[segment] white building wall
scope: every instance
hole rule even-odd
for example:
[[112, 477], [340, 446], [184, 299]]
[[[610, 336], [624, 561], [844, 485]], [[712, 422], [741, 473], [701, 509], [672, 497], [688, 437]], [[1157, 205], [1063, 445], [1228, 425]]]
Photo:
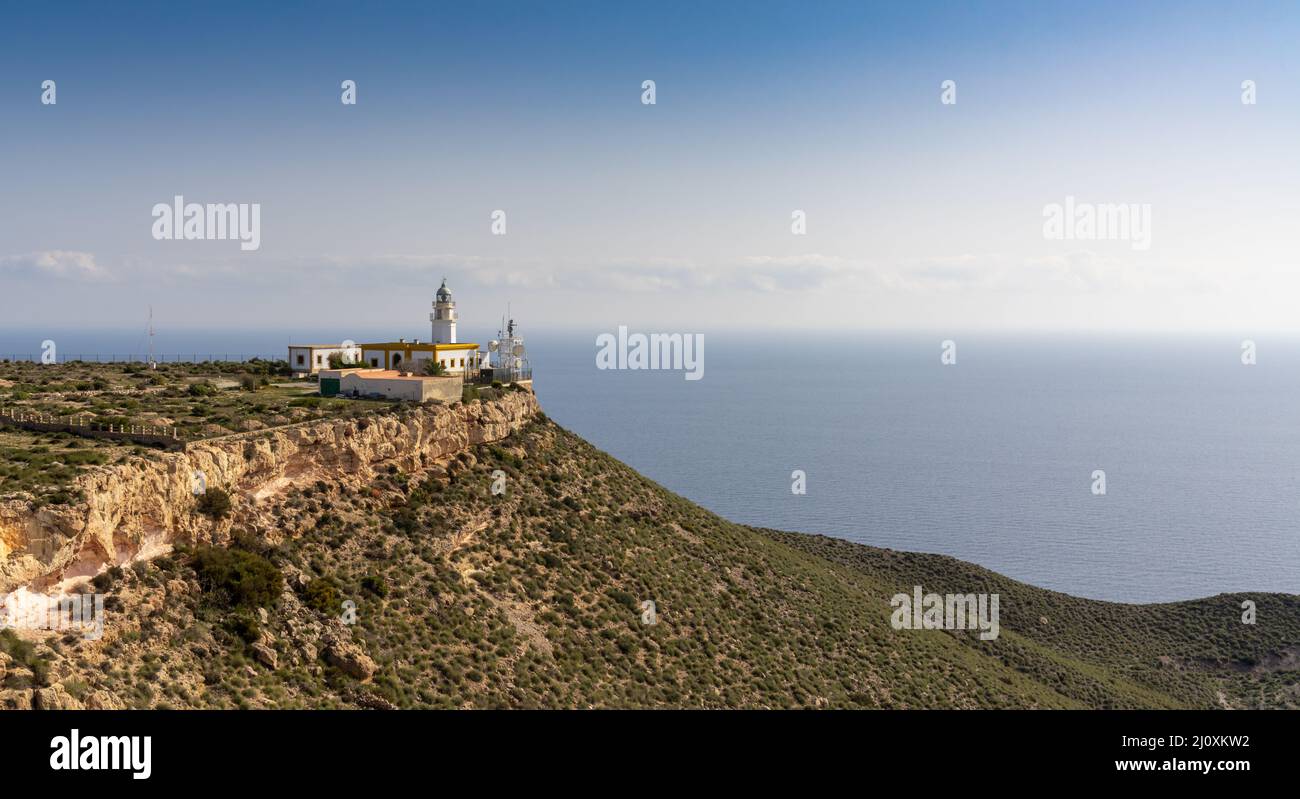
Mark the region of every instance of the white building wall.
[[295, 347], [288, 348], [288, 359], [291, 370], [297, 373], [310, 373], [311, 369], [311, 348]]
[[[354, 362], [362, 358], [362, 350], [357, 347], [346, 348], [342, 347], [316, 348], [311, 347], [289, 347], [288, 358], [291, 370], [296, 373], [309, 374], [316, 374], [322, 369], [330, 369], [329, 358], [335, 354], [342, 354], [349, 362]], [[300, 356], [303, 362], [299, 363]]]
[[423, 381], [402, 379], [367, 378], [355, 373], [344, 375], [340, 382], [340, 391], [344, 394], [358, 393], [362, 395], [381, 394], [387, 398], [420, 401], [426, 400]]
[[443, 364], [449, 374], [462, 374], [473, 367], [473, 360], [476, 355], [476, 350], [470, 349], [461, 349], [447, 352], [439, 352], [439, 359]]

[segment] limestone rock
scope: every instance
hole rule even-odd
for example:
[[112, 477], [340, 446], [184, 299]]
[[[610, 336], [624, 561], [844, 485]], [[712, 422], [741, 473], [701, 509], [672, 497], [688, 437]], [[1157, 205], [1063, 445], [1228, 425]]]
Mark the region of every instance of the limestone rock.
[[84, 709], [82, 703], [69, 694], [64, 686], [58, 682], [49, 687], [37, 689], [34, 693], [34, 708], [41, 710], [77, 710]]
[[325, 650], [324, 654], [326, 661], [335, 666], [345, 673], [362, 681], [368, 681], [378, 669], [377, 664], [358, 646], [351, 642], [336, 639], [330, 643]]
[[260, 643], [253, 644], [251, 648], [258, 661], [270, 668], [274, 670], [277, 666], [278, 657], [276, 651], [268, 645]]
[[34, 678], [34, 673], [29, 669], [15, 662], [10, 664], [7, 669], [7, 678], [12, 683], [31, 685]]
[[[339, 475], [337, 489], [355, 493], [371, 487], [377, 474], [394, 464], [402, 468], [449, 459], [482, 443], [499, 441], [523, 427], [540, 409], [531, 392], [509, 392], [494, 401], [452, 406], [425, 405], [415, 409], [357, 419], [312, 421], [193, 443], [183, 451], [158, 454], [156, 458], [129, 458], [123, 463], [88, 468], [75, 479], [74, 488], [85, 497], [82, 502], [36, 508], [30, 497], [0, 501], [0, 595], [44, 577], [56, 576], [73, 563], [86, 569], [116, 563], [119, 552], [163, 551], [172, 541], [221, 541], [256, 514], [260, 500], [315, 481], [322, 474]], [[231, 495], [234, 507], [228, 517], [218, 523], [194, 512], [193, 475], [201, 470], [209, 485], [224, 487]], [[461, 464], [475, 464], [471, 454]]]
[[32, 692], [28, 689], [12, 689], [8, 690], [0, 689], [0, 710], [30, 710], [32, 707]]
[[115, 696], [107, 691], [100, 690], [92, 692], [88, 695], [85, 701], [85, 705], [86, 709], [99, 710], [119, 710], [125, 708], [124, 704]]

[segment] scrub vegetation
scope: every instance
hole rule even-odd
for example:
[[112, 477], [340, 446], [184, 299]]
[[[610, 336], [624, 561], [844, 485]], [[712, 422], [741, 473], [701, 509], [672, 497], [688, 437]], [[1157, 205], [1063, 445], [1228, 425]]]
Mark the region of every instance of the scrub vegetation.
[[[275, 507], [264, 529], [239, 530], [229, 549], [187, 547], [105, 579], [112, 609], [102, 643], [68, 637], [23, 655], [47, 663], [48, 680], [71, 680], [83, 693], [113, 697], [130, 707], [530, 707], [1029, 708], [1300, 707], [1300, 597], [1271, 594], [1234, 595], [1170, 604], [1139, 606], [1090, 601], [1035, 588], [952, 558], [891, 551], [820, 537], [735, 525], [666, 490], [540, 416], [507, 440], [475, 448], [419, 476], [391, 469], [358, 493], [322, 481], [293, 489]], [[976, 631], [894, 630], [889, 598], [918, 584], [940, 593], [996, 592], [1000, 595], [1001, 635], [983, 642]], [[1240, 603], [1247, 597], [1258, 604], [1258, 624], [1242, 625]], [[506, 474], [504, 494], [490, 490], [497, 470]]]

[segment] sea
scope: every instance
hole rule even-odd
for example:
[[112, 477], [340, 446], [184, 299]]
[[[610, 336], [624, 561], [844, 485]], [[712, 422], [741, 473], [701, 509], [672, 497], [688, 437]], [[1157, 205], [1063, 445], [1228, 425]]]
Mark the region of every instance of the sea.
[[[550, 418], [664, 486], [737, 523], [833, 536], [878, 547], [948, 554], [1041, 587], [1095, 599], [1135, 603], [1167, 602], [1230, 592], [1300, 592], [1300, 340], [1257, 338], [1253, 364], [1244, 363], [1240, 336], [1070, 336], [799, 331], [705, 332], [702, 378], [688, 381], [685, 371], [598, 369], [598, 330], [523, 332], [539, 398]], [[338, 340], [337, 331], [159, 331], [152, 345], [160, 358], [284, 356], [287, 343]], [[56, 341], [58, 357], [143, 357], [149, 342], [142, 330], [44, 331], [37, 341], [28, 330], [0, 331], [0, 357], [39, 357], [43, 340]], [[349, 338], [389, 340], [393, 332], [355, 330]], [[462, 330], [462, 338], [487, 342], [487, 331]]]

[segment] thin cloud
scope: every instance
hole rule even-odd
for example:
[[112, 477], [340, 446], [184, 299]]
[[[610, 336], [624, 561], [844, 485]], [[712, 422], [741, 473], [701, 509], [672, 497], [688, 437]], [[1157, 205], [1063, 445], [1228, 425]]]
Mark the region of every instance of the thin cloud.
[[[387, 254], [367, 256], [320, 256], [273, 260], [258, 259], [254, 269], [247, 260], [217, 259], [151, 268], [141, 264], [132, 272], [169, 282], [215, 281], [256, 286], [292, 285], [306, 278], [319, 285], [436, 284], [445, 274], [458, 284], [494, 288], [645, 294], [684, 292], [779, 293], [856, 292], [917, 293], [983, 291], [1035, 293], [1056, 290], [1093, 293], [1214, 288], [1207, 276], [1191, 281], [1185, 268], [1175, 273], [1121, 257], [1083, 250], [1029, 258], [997, 254], [964, 254], [886, 263], [816, 253], [778, 256], [752, 255], [704, 264], [688, 258], [601, 260], [485, 257], [459, 254]], [[72, 270], [81, 261], [47, 258], [47, 269]], [[97, 270], [91, 257], [83, 272]]]
[[94, 254], [80, 251], [49, 250], [15, 255], [0, 256], [0, 272], [19, 277], [38, 278], [53, 278], [92, 281], [102, 281], [111, 278], [110, 273], [96, 262]]

